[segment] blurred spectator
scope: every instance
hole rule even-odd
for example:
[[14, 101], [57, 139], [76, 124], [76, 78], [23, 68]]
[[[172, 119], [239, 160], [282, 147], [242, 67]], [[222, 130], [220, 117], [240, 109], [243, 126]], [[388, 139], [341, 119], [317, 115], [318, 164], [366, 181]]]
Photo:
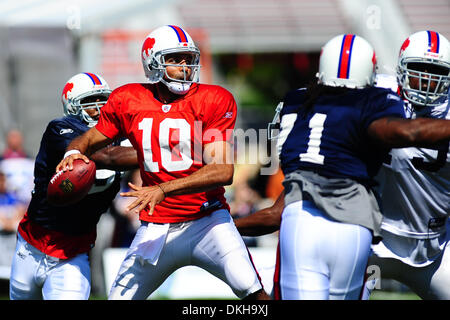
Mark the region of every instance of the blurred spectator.
[[[13, 192], [10, 192], [7, 187], [8, 184], [6, 176], [3, 172], [0, 171], [0, 264], [1, 270], [0, 278], [9, 277], [10, 268], [15, 248], [17, 227], [20, 221], [23, 217], [26, 209], [26, 207]], [[7, 275], [2, 275], [3, 271], [7, 272]]]
[[0, 169], [6, 176], [8, 182], [6, 186], [7, 190], [16, 194], [20, 201], [27, 205], [31, 199], [31, 192], [34, 186], [33, 180], [34, 178], [34, 161], [25, 153], [23, 145], [23, 135], [18, 129], [13, 129], [8, 132], [6, 139], [6, 147], [0, 159]]
[[[126, 207], [135, 200], [135, 198], [129, 197], [122, 197], [118, 194], [114, 200], [112, 205], [111, 212], [115, 217], [116, 221], [112, 243], [112, 247], [124, 247], [128, 248], [131, 244], [136, 232], [140, 225], [139, 215], [130, 212], [126, 212]], [[141, 186], [142, 182], [139, 171], [138, 169], [127, 172], [127, 177], [123, 181], [122, 187], [120, 192], [126, 192], [130, 190], [127, 182], [131, 182], [136, 185]]]
[[[234, 182], [231, 186], [227, 188], [227, 195], [230, 207], [230, 212], [233, 218], [243, 217], [251, 214], [260, 209], [260, 205], [264, 200], [264, 196], [259, 192], [260, 186], [257, 185], [266, 183], [259, 180], [259, 170], [261, 166], [258, 164], [249, 164], [242, 158], [240, 158], [235, 166]], [[258, 243], [257, 237], [243, 237], [245, 244], [249, 247], [255, 247]], [[239, 156], [244, 157], [244, 154]]]
[[23, 137], [22, 132], [17, 129], [12, 129], [7, 133], [6, 140], [6, 146], [1, 156], [1, 159], [18, 158], [26, 158], [30, 157], [27, 154], [24, 149], [23, 142]]
[[234, 217], [241, 217], [246, 216], [254, 212], [257, 204], [261, 199], [257, 192], [250, 187], [247, 182], [242, 182], [234, 186], [233, 198], [230, 204], [231, 212]]
[[[274, 203], [279, 194], [283, 189], [282, 182], [283, 176], [280, 170], [273, 175], [261, 175], [261, 170], [264, 166], [260, 164], [252, 164], [248, 163], [244, 160], [247, 155], [239, 154], [240, 158], [236, 160], [234, 179], [232, 185], [226, 188], [226, 194], [227, 200], [230, 206], [230, 212], [233, 218], [244, 217], [264, 208], [269, 207]], [[242, 237], [248, 247], [276, 246], [278, 239], [276, 233], [263, 236], [255, 237]]]
[[[257, 205], [261, 198], [256, 191], [251, 188], [250, 187], [247, 182], [240, 182], [234, 186], [233, 191], [233, 198], [230, 202], [230, 212], [233, 218], [237, 218], [246, 216], [251, 214], [257, 210]], [[254, 237], [243, 237], [245, 244], [249, 247], [253, 247], [257, 246], [257, 239]]]
[[21, 202], [22, 202], [26, 205], [28, 205], [31, 199], [31, 193], [34, 187], [34, 163], [33, 159], [27, 158], [8, 158], [0, 161], [0, 169], [5, 175], [8, 182], [6, 187], [9, 192], [14, 192], [17, 196]]
[[26, 207], [13, 192], [8, 191], [7, 184], [7, 179], [5, 174], [0, 171], [0, 223], [1, 231], [9, 233], [15, 233], [19, 222], [21, 220], [26, 209]]
[[284, 179], [284, 175], [281, 169], [279, 168], [275, 174], [269, 176], [267, 182], [265, 191], [266, 197], [270, 198], [272, 201], [276, 201], [278, 197], [284, 189], [282, 183]]
[[[107, 296], [110, 288], [106, 288], [103, 260], [103, 253], [106, 248], [128, 248], [131, 244], [137, 229], [140, 225], [139, 215], [132, 213], [126, 213], [125, 208], [134, 198], [125, 198], [117, 194], [106, 214], [102, 215], [97, 225], [97, 237], [95, 245], [89, 253], [91, 263], [92, 285], [92, 293], [100, 297]], [[121, 182], [121, 188], [120, 192], [129, 190], [128, 184], [129, 181], [137, 185], [142, 185], [139, 170], [133, 170], [127, 171]]]

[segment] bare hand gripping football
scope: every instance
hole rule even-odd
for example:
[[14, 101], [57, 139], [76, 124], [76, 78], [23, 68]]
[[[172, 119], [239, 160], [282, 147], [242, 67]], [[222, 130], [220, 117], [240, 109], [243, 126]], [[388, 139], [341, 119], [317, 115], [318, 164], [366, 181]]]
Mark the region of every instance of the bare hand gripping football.
[[78, 202], [86, 196], [91, 188], [95, 180], [96, 170], [96, 166], [94, 161], [90, 161], [87, 164], [84, 160], [78, 159], [73, 160], [73, 169], [64, 171], [62, 170], [58, 171], [51, 179], [48, 185], [47, 194], [47, 199], [50, 204], [57, 206], [67, 206]]

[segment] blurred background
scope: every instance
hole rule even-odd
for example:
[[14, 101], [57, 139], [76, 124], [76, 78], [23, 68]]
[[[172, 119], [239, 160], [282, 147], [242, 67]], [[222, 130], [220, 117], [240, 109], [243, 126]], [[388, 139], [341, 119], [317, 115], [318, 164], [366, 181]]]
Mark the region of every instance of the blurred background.
[[[343, 33], [355, 33], [367, 39], [376, 49], [380, 73], [394, 74], [398, 50], [408, 35], [418, 30], [435, 30], [450, 38], [450, 0], [272, 0], [127, 0], [64, 0], [0, 0], [0, 149], [5, 151], [0, 168], [6, 178], [6, 191], [17, 195], [17, 206], [3, 214], [10, 222], [2, 224], [1, 231], [5, 236], [5, 249], [0, 251], [5, 258], [0, 260], [0, 278], [7, 282], [9, 270], [7, 252], [13, 249], [14, 228], [26, 207], [32, 185], [33, 160], [38, 150], [41, 137], [49, 120], [63, 115], [60, 98], [65, 82], [77, 72], [93, 72], [101, 74], [113, 89], [128, 82], [145, 82], [140, 57], [140, 50], [145, 36], [158, 26], [169, 24], [185, 27], [201, 49], [201, 82], [218, 84], [230, 90], [237, 100], [239, 113], [236, 127], [243, 129], [264, 129], [273, 116], [275, 107], [287, 91], [307, 84], [314, 79], [322, 44], [334, 36]], [[260, 175], [261, 163], [241, 163], [237, 167], [234, 185], [226, 189], [233, 215], [242, 216], [271, 204], [280, 191], [282, 177], [278, 174]], [[93, 252], [93, 294], [102, 297], [107, 291], [108, 279], [105, 280], [104, 252], [111, 248], [126, 248], [137, 226], [135, 217], [126, 217], [121, 212], [121, 199], [117, 199], [111, 210], [100, 222], [101, 235]], [[277, 234], [247, 240], [249, 247], [275, 249]], [[381, 289], [397, 291], [408, 291], [403, 286], [387, 281]], [[129, 179], [136, 179], [135, 173], [129, 173]]]

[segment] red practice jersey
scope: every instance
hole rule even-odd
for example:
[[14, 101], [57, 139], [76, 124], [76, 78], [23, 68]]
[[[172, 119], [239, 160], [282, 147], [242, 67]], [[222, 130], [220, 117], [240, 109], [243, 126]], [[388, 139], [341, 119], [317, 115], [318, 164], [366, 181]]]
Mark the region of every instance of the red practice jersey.
[[[164, 104], [155, 98], [156, 86], [151, 84], [136, 84], [125, 85], [114, 90], [110, 96], [106, 105], [102, 107], [100, 118], [96, 127], [100, 132], [109, 138], [114, 139], [121, 136], [128, 138], [138, 153], [138, 158], [143, 186], [151, 186], [175, 179], [187, 177], [205, 165], [202, 154], [205, 144], [216, 141], [232, 141], [237, 110], [235, 101], [231, 93], [220, 86], [201, 84], [193, 84], [189, 92], [178, 99], [169, 104]], [[224, 187], [219, 187], [209, 191], [168, 197], [156, 206], [152, 216], [148, 215], [148, 207], [140, 212], [140, 220], [159, 223], [173, 223], [196, 219], [211, 213], [211, 210], [201, 210], [202, 205], [217, 201], [221, 203], [222, 208], [230, 209], [224, 197]]]

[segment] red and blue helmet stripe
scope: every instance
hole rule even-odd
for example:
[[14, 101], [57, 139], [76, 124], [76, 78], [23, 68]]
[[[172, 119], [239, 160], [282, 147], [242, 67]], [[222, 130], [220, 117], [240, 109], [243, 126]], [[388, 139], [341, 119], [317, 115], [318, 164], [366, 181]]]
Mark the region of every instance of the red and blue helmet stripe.
[[440, 42], [439, 35], [437, 32], [431, 31], [427, 31], [428, 37], [428, 52], [437, 53], [439, 53], [439, 48]]
[[175, 32], [178, 38], [179, 42], [189, 42], [187, 37], [186, 34], [183, 29], [177, 26], [171, 25], [169, 25]]
[[349, 78], [351, 58], [352, 54], [352, 51], [354, 40], [356, 36], [352, 34], [348, 34], [343, 36], [340, 53], [339, 60], [337, 75], [338, 78], [343, 78], [347, 79]]
[[85, 74], [93, 81], [94, 85], [103, 85], [100, 79], [96, 74], [90, 73], [83, 73]]

